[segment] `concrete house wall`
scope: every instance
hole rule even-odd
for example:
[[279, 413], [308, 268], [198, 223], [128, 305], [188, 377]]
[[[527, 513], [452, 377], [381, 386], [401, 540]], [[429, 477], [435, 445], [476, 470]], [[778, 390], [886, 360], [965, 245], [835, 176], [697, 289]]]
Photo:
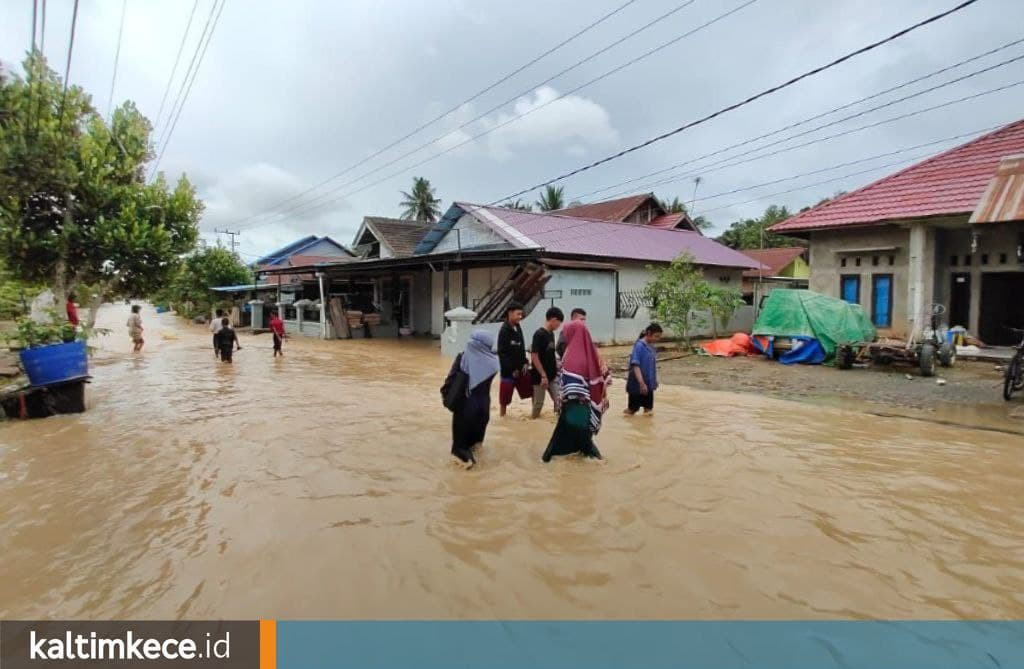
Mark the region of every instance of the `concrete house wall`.
[[[809, 249], [810, 265], [809, 290], [841, 299], [841, 277], [848, 275], [860, 276], [860, 303], [871, 316], [872, 274], [891, 274], [893, 278], [892, 296], [893, 302], [892, 328], [880, 332], [902, 337], [906, 334], [908, 320], [909, 256], [910, 232], [908, 228], [893, 225], [818, 231], [811, 232]], [[890, 251], [855, 253], [855, 249], [896, 247]], [[934, 249], [934, 233], [930, 243]]]

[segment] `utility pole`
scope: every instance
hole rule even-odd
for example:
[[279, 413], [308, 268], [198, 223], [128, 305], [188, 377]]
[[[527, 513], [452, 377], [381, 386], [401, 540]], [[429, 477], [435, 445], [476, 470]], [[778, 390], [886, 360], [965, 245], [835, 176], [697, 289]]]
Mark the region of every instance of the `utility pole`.
[[230, 237], [230, 248], [233, 254], [237, 257], [238, 255], [237, 247], [239, 246], [239, 242], [236, 241], [236, 237], [240, 235], [240, 231], [231, 231], [228, 229], [223, 229], [223, 230], [215, 228], [214, 232], [217, 234], [224, 234]]

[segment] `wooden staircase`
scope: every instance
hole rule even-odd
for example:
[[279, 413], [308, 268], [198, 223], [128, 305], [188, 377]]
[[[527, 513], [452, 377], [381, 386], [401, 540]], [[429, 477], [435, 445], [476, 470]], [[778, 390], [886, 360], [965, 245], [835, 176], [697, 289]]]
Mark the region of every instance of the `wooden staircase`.
[[546, 267], [537, 263], [529, 262], [514, 267], [507, 277], [493, 286], [481, 300], [474, 323], [492, 323], [504, 321], [507, 306], [514, 302], [524, 305], [525, 314], [529, 315], [543, 297], [544, 288], [551, 278]]

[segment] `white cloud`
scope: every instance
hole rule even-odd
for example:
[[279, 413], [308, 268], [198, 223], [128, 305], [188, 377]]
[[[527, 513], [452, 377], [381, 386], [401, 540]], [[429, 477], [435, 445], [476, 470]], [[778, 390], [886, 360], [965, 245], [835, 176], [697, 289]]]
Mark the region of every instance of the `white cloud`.
[[[343, 244], [348, 244], [361, 219], [352, 213], [350, 205], [344, 200], [325, 204], [336, 195], [328, 195], [320, 199], [314, 199], [322, 190], [297, 198], [312, 185], [292, 173], [267, 163], [256, 163], [227, 174], [201, 189], [199, 195], [204, 200], [206, 207], [200, 226], [208, 243], [216, 243], [218, 236], [212, 232], [216, 228], [227, 228], [240, 231], [241, 249], [245, 260], [253, 260], [251, 256], [262, 254], [309, 234], [330, 235]], [[290, 198], [296, 198], [275, 209], [275, 213], [266, 213], [270, 208]], [[299, 209], [306, 202], [310, 205]]]
[[[612, 126], [610, 114], [604, 107], [591, 99], [575, 94], [559, 99], [559, 91], [549, 86], [543, 86], [534, 91], [533, 95], [521, 98], [515, 102], [512, 112], [498, 114], [491, 118], [482, 119], [486, 128], [497, 128], [488, 138], [488, 148], [494, 158], [504, 160], [512, 157], [516, 149], [551, 148], [564, 146], [575, 155], [580, 155], [589, 147], [605, 147], [617, 144], [620, 133]], [[506, 125], [502, 125], [517, 116], [526, 115]]]

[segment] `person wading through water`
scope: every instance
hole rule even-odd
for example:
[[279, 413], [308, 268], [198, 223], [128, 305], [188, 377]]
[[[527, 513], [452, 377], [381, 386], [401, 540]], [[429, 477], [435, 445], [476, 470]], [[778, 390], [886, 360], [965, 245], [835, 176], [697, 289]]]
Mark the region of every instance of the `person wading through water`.
[[529, 372], [525, 349], [524, 335], [520, 323], [524, 317], [524, 310], [522, 305], [512, 302], [506, 310], [506, 319], [499, 332], [497, 342], [497, 352], [501, 367], [500, 371], [501, 375], [499, 394], [500, 416], [504, 417], [516, 391], [521, 381], [520, 376]]
[[285, 332], [284, 325], [277, 311], [272, 311], [269, 323], [273, 336], [273, 357], [283, 356], [282, 344], [285, 337]]
[[494, 377], [501, 371], [498, 356], [493, 352], [494, 336], [485, 329], [472, 332], [464, 352], [456, 358], [442, 388], [442, 394], [455, 383], [455, 378], [460, 372], [466, 376], [464, 396], [459, 398], [449, 409], [453, 411], [452, 424], [452, 442], [451, 453], [464, 468], [470, 468], [475, 464], [474, 449], [482, 445], [490, 418], [491, 388]]
[[141, 351], [144, 344], [143, 333], [144, 329], [140, 313], [141, 309], [141, 305], [133, 305], [131, 308], [131, 313], [126, 323], [129, 331], [129, 335], [133, 343], [133, 352], [137, 353]]
[[553, 456], [580, 453], [589, 458], [603, 459], [592, 438], [600, 431], [603, 416], [608, 407], [607, 390], [610, 380], [607, 368], [602, 363], [585, 323], [579, 320], [570, 322], [563, 327], [563, 337], [566, 343], [560, 380], [561, 410], [557, 424], [542, 458], [543, 462], [549, 462]]
[[211, 321], [209, 327], [213, 337], [213, 346], [215, 357], [219, 359], [220, 355], [220, 350], [218, 342], [218, 335], [223, 325], [223, 320], [225, 316], [224, 309], [218, 308], [215, 312], [215, 316]]
[[547, 309], [545, 324], [538, 329], [533, 336], [531, 347], [533, 394], [532, 418], [537, 419], [541, 414], [545, 400], [545, 396], [550, 394], [553, 404], [553, 411], [558, 414], [560, 403], [557, 357], [556, 359], [554, 332], [562, 326], [564, 315], [561, 309], [554, 307]]
[[628, 416], [634, 415], [643, 407], [645, 416], [653, 415], [654, 399], [654, 393], [658, 386], [656, 354], [654, 346], [661, 340], [663, 329], [658, 323], [651, 323], [641, 334], [634, 346], [630, 359], [626, 387], [628, 398], [628, 405], [624, 412]]

